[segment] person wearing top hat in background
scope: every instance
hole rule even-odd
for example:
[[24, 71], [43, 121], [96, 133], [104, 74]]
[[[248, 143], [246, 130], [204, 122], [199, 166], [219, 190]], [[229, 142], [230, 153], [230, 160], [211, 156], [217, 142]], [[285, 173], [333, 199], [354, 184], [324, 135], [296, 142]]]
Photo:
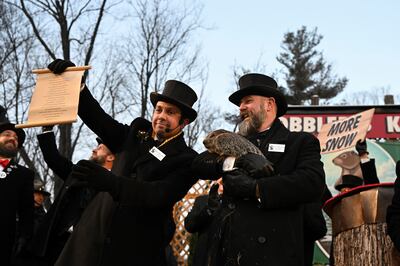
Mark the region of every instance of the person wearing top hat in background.
[[[172, 212], [174, 204], [182, 198], [196, 181], [190, 171], [190, 164], [197, 153], [186, 145], [183, 135], [183, 127], [195, 120], [197, 113], [192, 107], [197, 99], [196, 93], [187, 85], [177, 80], [167, 80], [162, 93], [151, 92], [150, 99], [154, 109], [151, 121], [139, 117], [133, 120], [130, 125], [120, 123], [104, 112], [85, 85], [81, 92], [78, 113], [83, 122], [102, 139], [109, 149], [117, 154], [117, 158], [111, 172], [100, 168], [87, 161], [81, 161], [74, 167], [72, 173], [77, 178], [87, 182], [89, 186], [100, 191], [85, 210], [79, 222], [56, 263], [57, 266], [66, 265], [121, 265], [166, 265], [165, 248], [172, 238], [174, 231]], [[47, 67], [55, 73], [61, 73], [73, 63], [63, 60], [56, 60]]]
[[44, 217], [46, 213], [46, 210], [44, 206], [44, 201], [45, 203], [46, 199], [52, 194], [47, 191], [46, 192], [45, 186], [42, 180], [38, 179], [35, 179], [33, 183], [34, 189], [33, 195], [34, 197], [34, 223], [33, 232], [35, 233], [42, 222]]
[[[83, 182], [71, 175], [73, 165], [72, 161], [62, 156], [59, 152], [56, 143], [55, 136], [52, 130], [52, 126], [45, 126], [41, 134], [37, 135], [38, 142], [45, 161], [49, 168], [59, 177], [64, 181], [63, 185], [57, 194], [52, 204], [37, 229], [30, 245], [30, 251], [39, 265], [54, 265], [71, 233], [71, 228], [76, 225], [85, 209], [96, 194], [95, 190], [84, 185]], [[115, 159], [115, 155], [102, 143], [101, 139], [96, 138], [97, 144], [88, 160], [110, 171]]]
[[[320, 147], [318, 139], [311, 134], [300, 132], [291, 132], [285, 128], [278, 118], [286, 113], [287, 103], [283, 94], [277, 90], [276, 80], [261, 74], [252, 73], [242, 76], [239, 80], [239, 90], [235, 92], [229, 97], [230, 101], [239, 107], [242, 121], [239, 127], [239, 134], [243, 135], [259, 147], [267, 159], [273, 163], [274, 172], [262, 175], [255, 178], [248, 173], [263, 173], [260, 171], [268, 162], [260, 156], [250, 155], [231, 164], [237, 169], [223, 173], [223, 179], [224, 191], [219, 219], [215, 219], [211, 252], [208, 259], [209, 265], [274, 265], [297, 266], [305, 264], [304, 229], [304, 209], [306, 204], [320, 201], [325, 185], [323, 165], [320, 159]], [[193, 172], [197, 173], [199, 177], [207, 177], [212, 179], [221, 175], [221, 164], [216, 156], [206, 152], [197, 156], [192, 165]]]
[[[29, 169], [18, 164], [14, 159], [25, 141], [25, 132], [21, 129], [15, 128], [15, 124], [9, 122], [6, 116], [6, 112], [3, 107], [0, 107], [0, 201], [3, 202], [2, 215], [0, 221], [0, 265], [6, 266], [11, 264], [13, 249], [14, 247], [14, 257], [19, 257], [24, 256], [26, 246], [32, 235], [33, 227], [33, 186], [34, 172]], [[19, 231], [16, 238], [16, 230]], [[18, 228], [16, 229], [18, 221]]]

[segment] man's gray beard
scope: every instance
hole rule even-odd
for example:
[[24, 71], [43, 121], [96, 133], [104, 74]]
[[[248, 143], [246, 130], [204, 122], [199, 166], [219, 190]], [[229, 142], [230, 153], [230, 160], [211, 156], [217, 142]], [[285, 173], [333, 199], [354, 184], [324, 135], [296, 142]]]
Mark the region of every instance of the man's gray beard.
[[94, 157], [90, 157], [89, 160], [90, 161], [99, 165], [102, 166], [104, 165], [106, 160], [105, 157], [106, 156], [99, 156], [95, 158]]
[[256, 134], [260, 128], [262, 124], [266, 118], [266, 112], [261, 109], [262, 111], [254, 115], [250, 115], [247, 119], [243, 120], [239, 125], [238, 134], [246, 137], [249, 136]]
[[11, 158], [16, 157], [16, 156], [18, 152], [18, 148], [12, 149], [6, 148], [4, 144], [2, 143], [0, 143], [0, 155], [3, 157], [7, 158]]
[[257, 131], [257, 129], [253, 126], [252, 119], [244, 119], [239, 125], [238, 134], [245, 137], [250, 136], [256, 133]]

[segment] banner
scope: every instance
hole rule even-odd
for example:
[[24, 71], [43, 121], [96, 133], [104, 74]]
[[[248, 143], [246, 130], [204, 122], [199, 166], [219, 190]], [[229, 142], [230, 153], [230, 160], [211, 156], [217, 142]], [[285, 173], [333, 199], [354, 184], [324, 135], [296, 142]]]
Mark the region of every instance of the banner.
[[374, 107], [373, 109], [368, 110], [343, 119], [341, 120], [326, 124], [323, 125], [318, 135], [318, 138], [320, 142], [321, 150], [321, 154], [329, 153], [347, 149], [351, 147], [355, 146], [356, 142], [361, 139], [365, 139], [369, 127], [373, 116], [375, 111]]
[[[292, 132], [308, 132], [316, 135], [321, 129], [324, 124], [330, 123], [350, 116], [357, 112], [351, 113], [353, 114], [340, 113], [340, 111], [334, 112], [327, 112], [325, 113], [319, 113], [315, 114], [310, 112], [305, 112], [302, 114], [286, 114], [282, 117], [279, 118], [285, 126]], [[389, 112], [383, 113], [378, 113], [376, 110], [371, 122], [370, 128], [366, 138], [372, 139], [381, 138], [388, 139], [400, 139], [400, 113]]]

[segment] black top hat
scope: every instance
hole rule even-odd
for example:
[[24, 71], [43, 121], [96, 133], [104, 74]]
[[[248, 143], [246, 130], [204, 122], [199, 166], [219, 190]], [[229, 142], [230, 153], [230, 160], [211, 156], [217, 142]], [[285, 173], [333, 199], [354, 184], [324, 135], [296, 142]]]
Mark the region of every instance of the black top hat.
[[178, 106], [181, 110], [183, 117], [188, 118], [191, 122], [195, 120], [197, 116], [197, 112], [192, 108], [193, 104], [197, 101], [197, 96], [194, 90], [187, 85], [182, 82], [175, 80], [167, 80], [163, 92], [160, 94], [156, 92], [152, 92], [150, 95], [151, 104], [152, 103], [154, 107], [158, 101], [162, 101], [170, 103]]
[[343, 188], [347, 187], [348, 188], [352, 188], [363, 185], [363, 179], [360, 177], [352, 175], [343, 175], [337, 184], [334, 185], [335, 189], [339, 191]]
[[6, 116], [6, 111], [1, 105], [0, 107], [0, 133], [1, 133], [6, 130], [11, 130], [15, 132], [17, 134], [18, 138], [18, 148], [21, 148], [23, 143], [25, 139], [25, 134], [24, 130], [19, 128], [15, 128], [15, 124], [9, 122], [9, 121]]
[[104, 143], [101, 138], [97, 137], [96, 136], [96, 140], [98, 144], [98, 145], [103, 144], [104, 144]]
[[240, 107], [240, 102], [242, 98], [248, 95], [256, 95], [269, 97], [273, 97], [277, 105], [277, 118], [285, 114], [287, 110], [287, 102], [284, 95], [277, 89], [277, 85], [276, 81], [272, 78], [268, 76], [262, 74], [254, 73], [250, 73], [242, 76], [239, 80], [239, 90], [238, 90], [229, 96], [229, 100], [236, 105]]
[[41, 180], [37, 179], [35, 179], [34, 182], [34, 192], [41, 193], [46, 196], [50, 196], [52, 194], [50, 193], [49, 192], [45, 190], [45, 186], [43, 182]]

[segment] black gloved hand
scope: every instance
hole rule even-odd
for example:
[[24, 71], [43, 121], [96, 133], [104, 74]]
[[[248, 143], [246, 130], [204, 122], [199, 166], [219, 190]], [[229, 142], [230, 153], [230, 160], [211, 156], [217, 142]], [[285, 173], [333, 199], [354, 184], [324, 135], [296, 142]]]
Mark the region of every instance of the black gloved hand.
[[369, 154], [367, 150], [367, 145], [366, 140], [362, 141], [363, 140], [358, 140], [356, 144], [355, 148], [358, 153], [359, 156], [361, 156], [365, 154]]
[[118, 177], [116, 176], [110, 171], [99, 165], [88, 160], [80, 160], [77, 164], [72, 167], [71, 175], [76, 178], [82, 181], [86, 181], [89, 186], [99, 191], [107, 191], [112, 192], [116, 190], [117, 182]]
[[22, 237], [22, 236], [18, 238], [17, 238], [14, 245], [14, 257], [19, 258], [24, 258], [28, 256], [29, 255], [28, 248], [27, 250], [29, 241], [26, 237]]
[[218, 192], [219, 184], [214, 184], [210, 189], [208, 197], [208, 208], [211, 212], [215, 212], [220, 206], [220, 204]]
[[191, 169], [194, 176], [198, 178], [207, 180], [207, 179], [211, 180], [215, 180], [222, 176], [222, 162], [220, 162], [220, 158], [218, 155], [205, 151], [196, 156], [191, 165]]
[[238, 169], [227, 173], [223, 178], [224, 190], [224, 194], [235, 197], [244, 198], [256, 198], [256, 179], [247, 175], [243, 170]]
[[42, 132], [51, 132], [53, 129], [54, 125], [46, 125], [48, 126], [43, 126], [42, 128]]
[[399, 178], [400, 178], [400, 159], [398, 162], [397, 160], [396, 167], [396, 177]]
[[75, 64], [68, 60], [58, 59], [56, 59], [50, 63], [47, 67], [50, 70], [55, 74], [60, 74], [64, 72], [67, 67], [71, 67], [76, 66]]
[[251, 177], [256, 178], [268, 177], [274, 175], [274, 173], [273, 164], [264, 157], [260, 155], [252, 153], [248, 153], [236, 159], [235, 164], [236, 165], [234, 166], [247, 171]]

